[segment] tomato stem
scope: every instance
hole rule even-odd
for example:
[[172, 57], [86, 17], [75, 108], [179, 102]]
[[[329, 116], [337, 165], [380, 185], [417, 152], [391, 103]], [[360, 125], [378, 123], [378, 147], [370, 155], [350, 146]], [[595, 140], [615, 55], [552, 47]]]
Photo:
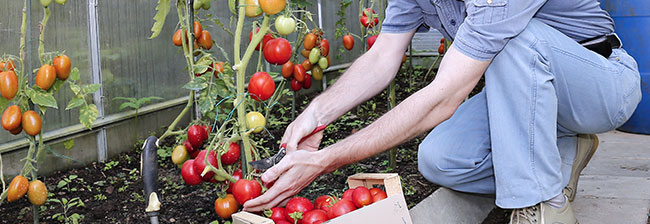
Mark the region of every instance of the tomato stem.
[[44, 31], [50, 16], [50, 11], [48, 7], [44, 7], [44, 16], [40, 25], [39, 48], [38, 46], [39, 56], [39, 57], [41, 64], [46, 64], [44, 50]]

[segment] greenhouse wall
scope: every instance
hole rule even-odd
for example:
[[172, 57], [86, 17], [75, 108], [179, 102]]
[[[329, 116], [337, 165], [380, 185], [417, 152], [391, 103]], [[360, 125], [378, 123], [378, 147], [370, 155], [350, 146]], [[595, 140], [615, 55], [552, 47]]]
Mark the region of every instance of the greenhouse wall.
[[[52, 13], [45, 31], [45, 51], [64, 51], [72, 59], [72, 66], [80, 69], [82, 83], [102, 83], [102, 89], [93, 96], [101, 115], [90, 130], [85, 129], [79, 123], [78, 114], [75, 110], [48, 109], [44, 126], [44, 137], [48, 150], [38, 157], [41, 174], [82, 166], [91, 162], [104, 160], [125, 151], [133, 150], [137, 139], [141, 139], [169, 125], [187, 102], [188, 91], [181, 86], [188, 81], [182, 52], [171, 43], [171, 36], [177, 28], [178, 19], [174, 5], [159, 37], [155, 39], [149, 39], [157, 1], [97, 0], [76, 0], [67, 2], [65, 6], [51, 4]], [[4, 18], [0, 24], [0, 53], [18, 55], [23, 1], [11, 0], [2, 0], [0, 11]], [[7, 132], [0, 132], [0, 148], [5, 176], [15, 176], [23, 166], [21, 160], [25, 156], [28, 143], [24, 138], [11, 135]], [[340, 8], [340, 1], [313, 1], [308, 10], [312, 12], [314, 21], [318, 24], [320, 19], [326, 38], [330, 40], [332, 52], [337, 53], [341, 43], [333, 37], [339, 17], [334, 13]], [[38, 46], [39, 25], [44, 13], [38, 0], [28, 2], [28, 26], [26, 50], [26, 71], [32, 71], [40, 66], [37, 50]], [[227, 58], [216, 48], [212, 49], [220, 60], [232, 60], [233, 38], [214, 22], [202, 20], [203, 28], [211, 32], [216, 44], [224, 49]], [[165, 98], [144, 107], [139, 111], [138, 136], [133, 136], [135, 111], [119, 110], [120, 101], [115, 101], [115, 97], [139, 97], [156, 96]], [[211, 10], [199, 12], [213, 15], [222, 23], [227, 25], [234, 21], [226, 8], [227, 0], [213, 1]], [[355, 1], [347, 10], [346, 26], [352, 33], [359, 33], [360, 27], [358, 20], [359, 5]], [[332, 70], [342, 68], [357, 57], [362, 53], [362, 47], [355, 47], [352, 52], [341, 54], [340, 58], [332, 57]], [[54, 95], [60, 107], [67, 104], [73, 95], [67, 86]], [[74, 139], [74, 147], [67, 149], [63, 144], [70, 139]], [[180, 125], [188, 124], [192, 117], [186, 116]], [[268, 66], [273, 71], [279, 71], [279, 66]], [[322, 16], [317, 15], [320, 2]], [[248, 36], [244, 35], [243, 43], [248, 43]], [[245, 25], [250, 27], [252, 19]], [[289, 41], [296, 40], [294, 35]]]

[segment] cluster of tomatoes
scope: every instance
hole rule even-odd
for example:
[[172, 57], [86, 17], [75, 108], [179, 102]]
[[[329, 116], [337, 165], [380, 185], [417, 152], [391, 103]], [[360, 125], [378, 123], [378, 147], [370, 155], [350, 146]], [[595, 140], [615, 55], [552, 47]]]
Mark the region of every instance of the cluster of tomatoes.
[[[194, 21], [193, 26], [193, 34], [194, 36], [193, 49], [198, 49], [199, 47], [207, 50], [211, 49], [213, 45], [213, 41], [210, 32], [202, 29], [202, 25], [198, 21]], [[183, 44], [182, 39], [183, 41], [183, 29], [178, 29], [174, 34], [172, 38], [173, 44], [177, 46], [182, 46]], [[189, 36], [186, 30], [186, 41]], [[195, 55], [199, 54], [195, 51]]]
[[[329, 40], [323, 38], [323, 30], [315, 29], [304, 37], [303, 45], [304, 49], [300, 53], [306, 58], [299, 64], [294, 64], [293, 62], [289, 61], [283, 64], [281, 73], [284, 78], [290, 79], [290, 86], [293, 91], [297, 91], [302, 88], [309, 89], [312, 83], [312, 78], [318, 81], [323, 79], [323, 70], [330, 66], [330, 58], [329, 54], [330, 48]], [[306, 72], [310, 71], [311, 75]]]
[[16, 201], [21, 198], [26, 194], [27, 194], [29, 202], [35, 205], [40, 206], [46, 201], [48, 194], [47, 188], [43, 182], [39, 180], [35, 180], [30, 182], [23, 176], [19, 175], [14, 177], [10, 184], [8, 188], [7, 195], [7, 200], [10, 202]]
[[340, 199], [330, 195], [323, 195], [319, 197], [312, 203], [309, 199], [302, 197], [295, 197], [289, 200], [287, 204], [284, 208], [280, 207], [273, 208], [269, 211], [264, 214], [271, 219], [277, 224], [291, 224], [295, 223], [302, 224], [318, 224], [330, 220], [381, 200], [387, 198], [387, 194], [382, 190], [378, 188], [373, 188], [369, 189], [363, 186], [346, 190]]

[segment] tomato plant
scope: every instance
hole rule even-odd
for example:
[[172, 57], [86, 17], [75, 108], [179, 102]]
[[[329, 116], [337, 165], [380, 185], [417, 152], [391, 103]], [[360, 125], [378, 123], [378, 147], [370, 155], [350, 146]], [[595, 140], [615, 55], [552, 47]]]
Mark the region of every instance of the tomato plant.
[[40, 116], [37, 112], [30, 110], [22, 114], [22, 120], [21, 122], [23, 130], [29, 135], [34, 136], [40, 133], [41, 131], [42, 124], [42, 120]]
[[291, 57], [292, 52], [291, 47], [289, 41], [283, 38], [277, 38], [270, 40], [264, 45], [263, 54], [265, 59], [270, 63], [276, 65], [280, 65], [286, 63]]
[[233, 194], [238, 203], [243, 205], [245, 202], [251, 199], [258, 197], [261, 193], [261, 186], [257, 181], [253, 180], [240, 179], [234, 184], [233, 189]]
[[229, 146], [227, 151], [221, 155], [221, 160], [222, 164], [226, 165], [230, 165], [234, 164], [239, 160], [240, 156], [240, 145], [234, 142], [230, 142]]
[[181, 169], [181, 175], [183, 180], [189, 185], [197, 185], [201, 183], [202, 179], [200, 175], [200, 171], [196, 171], [194, 168], [194, 159], [190, 159], [192, 160], [187, 160], [183, 165]]
[[15, 72], [9, 70], [9, 71], [0, 72], [0, 93], [4, 98], [8, 100], [12, 100], [16, 95], [18, 91], [18, 79], [15, 73]]
[[263, 101], [269, 99], [273, 94], [275, 90], [275, 83], [272, 78], [268, 73], [264, 72], [256, 72], [249, 81], [248, 90], [252, 98], [258, 101]]
[[295, 213], [299, 214], [303, 214], [309, 211], [313, 210], [314, 207], [310, 200], [306, 198], [302, 197], [294, 197], [287, 202], [286, 209], [287, 215], [286, 219], [292, 223], [296, 222], [292, 216], [295, 216], [294, 212]]
[[215, 212], [216, 212], [218, 216], [224, 219], [228, 219], [238, 210], [239, 206], [239, 205], [236, 200], [232, 194], [227, 194], [225, 197], [216, 199], [214, 205]]
[[20, 175], [19, 175], [15, 177], [14, 177], [9, 185], [8, 189], [7, 200], [10, 202], [16, 201], [22, 197], [27, 193], [29, 184], [28, 179]]
[[34, 205], [38, 206], [42, 205], [46, 201], [48, 194], [47, 188], [46, 187], [44, 183], [39, 180], [34, 180], [29, 184], [27, 193], [29, 201]]

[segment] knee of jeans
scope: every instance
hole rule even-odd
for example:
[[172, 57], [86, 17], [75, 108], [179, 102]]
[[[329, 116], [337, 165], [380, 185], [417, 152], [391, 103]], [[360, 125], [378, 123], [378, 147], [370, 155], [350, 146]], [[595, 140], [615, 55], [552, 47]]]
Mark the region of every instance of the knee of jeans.
[[456, 185], [473, 172], [476, 169], [473, 167], [464, 167], [464, 165], [458, 163], [452, 158], [445, 154], [443, 148], [432, 145], [428, 145], [420, 144], [418, 152], [418, 168], [421, 174], [429, 181], [438, 185], [454, 189]]

